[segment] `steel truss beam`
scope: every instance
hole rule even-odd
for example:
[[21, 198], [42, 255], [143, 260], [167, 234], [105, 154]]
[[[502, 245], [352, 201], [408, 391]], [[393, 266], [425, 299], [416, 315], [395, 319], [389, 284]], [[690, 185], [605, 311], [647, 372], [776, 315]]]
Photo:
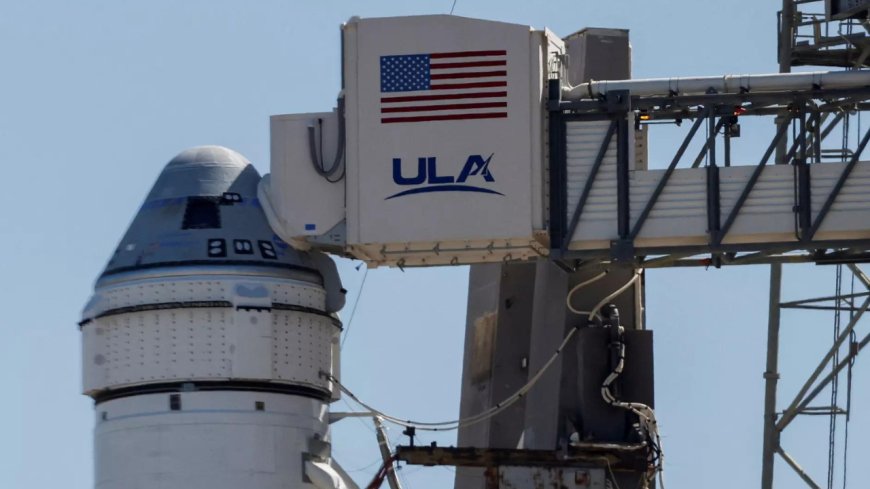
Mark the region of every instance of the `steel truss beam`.
[[[635, 97], [626, 91], [610, 92], [600, 100], [561, 101], [559, 80], [550, 80], [550, 88], [550, 237], [553, 257], [563, 260], [614, 260], [646, 267], [679, 266], [720, 266], [725, 264], [870, 261], [870, 239], [821, 241], [814, 239], [870, 140], [870, 130], [866, 131], [817, 213], [812, 210], [810, 160], [818, 164], [825, 155], [820, 143], [843, 118], [843, 110], [870, 110], [870, 87], [842, 89], [816, 88], [808, 91]], [[706, 121], [709, 133], [691, 167], [696, 168], [706, 159], [708, 241], [706, 245], [651, 247], [638, 247], [635, 242], [698, 131]], [[784, 155], [784, 162], [795, 168], [795, 241], [772, 243], [724, 244], [726, 238], [776, 150], [787, 141], [787, 128], [794, 124], [799, 129]], [[633, 114], [637, 124], [694, 120], [692, 125], [635, 221], [631, 222], [628, 154], [629, 120]], [[723, 216], [720, 209], [719, 168], [716, 159], [716, 138], [724, 127], [726, 135], [738, 116], [776, 116], [782, 121], [731, 210]], [[603, 161], [615, 137], [616, 145], [618, 239], [606, 250], [567, 250], [577, 228]], [[565, 123], [574, 121], [611, 121], [575, 208], [569, 217], [565, 211], [567, 163]], [[724, 166], [730, 166], [730, 144], [726, 138]], [[826, 127], [822, 128], [829, 115], [835, 115]]]
[[[861, 17], [866, 15], [866, 11], [859, 10], [843, 16], [827, 17], [826, 8], [835, 3], [828, 0], [784, 0], [782, 11], [778, 14], [779, 28], [779, 61], [781, 66], [824, 66], [857, 67], [867, 66], [868, 50], [870, 39], [861, 24]], [[857, 32], [850, 32], [853, 27]]]
[[[825, 407], [810, 407], [810, 403], [837, 378], [841, 371], [853, 362], [857, 356], [870, 341], [870, 332], [859, 342], [850, 345], [844, 359], [832, 365], [832, 359], [852, 335], [859, 321], [870, 306], [870, 278], [854, 264], [847, 265], [854, 275], [867, 288], [865, 292], [782, 302], [780, 297], [781, 281], [781, 264], [772, 264], [771, 268], [770, 301], [768, 327], [767, 366], [764, 374], [765, 382], [764, 436], [762, 459], [762, 489], [771, 489], [773, 484], [773, 471], [775, 454], [779, 455], [811, 489], [820, 487], [804, 469], [782, 448], [780, 441], [782, 432], [800, 415], [838, 415], [847, 413], [835, 406]], [[843, 302], [850, 305], [846, 310], [852, 312], [851, 319], [788, 406], [780, 414], [776, 409], [777, 400], [778, 364], [780, 320], [780, 310], [786, 308], [795, 308], [831, 301]], [[865, 298], [860, 307], [854, 308], [855, 298]], [[830, 372], [820, 379], [823, 372], [829, 368]]]

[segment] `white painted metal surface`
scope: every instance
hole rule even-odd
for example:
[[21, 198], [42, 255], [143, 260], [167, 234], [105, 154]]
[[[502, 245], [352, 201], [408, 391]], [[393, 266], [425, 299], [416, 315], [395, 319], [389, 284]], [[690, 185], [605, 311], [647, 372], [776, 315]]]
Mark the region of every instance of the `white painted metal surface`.
[[[340, 330], [329, 317], [312, 313], [273, 308], [273, 304], [283, 304], [318, 310], [325, 310], [325, 291], [310, 283], [227, 274], [222, 276], [208, 275], [130, 280], [99, 290], [84, 315], [97, 318], [83, 325], [83, 380], [85, 394], [154, 382], [208, 380], [259, 380], [305, 386], [331, 393], [333, 387], [319, 372], [332, 370], [337, 361], [332, 355]], [[151, 304], [223, 302], [227, 304], [192, 308], [170, 307], [151, 309]]]
[[97, 489], [273, 489], [295, 487], [306, 489], [356, 489], [349, 477], [332, 461], [328, 439], [328, 403], [338, 398], [338, 387], [328, 380], [339, 377], [339, 312], [345, 296], [333, 261], [320, 252], [299, 252], [277, 237], [268, 224], [257, 195], [260, 176], [246, 158], [224, 147], [199, 147], [182, 152], [167, 164], [99, 278], [81, 320], [83, 391], [94, 400], [98, 419], [95, 434], [95, 477]]
[[[212, 267], [204, 268], [186, 267], [187, 273], [150, 271], [130, 274], [98, 287], [83, 316], [92, 319], [83, 324], [83, 381], [85, 393], [99, 397], [120, 389], [144, 389], [96, 404], [95, 473], [97, 489], [165, 488], [324, 488], [323, 481], [337, 481], [328, 488], [354, 488], [353, 483], [340, 475], [328, 451], [328, 399], [338, 399], [338, 392], [321, 372], [338, 373], [338, 325], [327, 315], [312, 312], [326, 310], [326, 290], [313, 283], [272, 276], [245, 273], [244, 269]], [[262, 391], [268, 385], [303, 388], [322, 393], [319, 397]], [[150, 394], [151, 385], [190, 383], [191, 392], [172, 390]], [[215, 390], [193, 388], [196, 382], [210, 382]], [[308, 478], [305, 467], [315, 475]]]
[[712, 91], [716, 93], [730, 93], [808, 90], [818, 87], [831, 89], [857, 87], [870, 85], [870, 70], [854, 70], [848, 71], [733, 75], [698, 77], [682, 77], [647, 79], [593, 81], [572, 87], [566, 87], [563, 91], [564, 98], [573, 99], [596, 98], [610, 91], [627, 90], [633, 95], [643, 96], [679, 94], [703, 94]]
[[[532, 38], [527, 26], [442, 16], [359, 20], [344, 27], [346, 49], [354, 53], [345, 60], [348, 131], [348, 243], [353, 244], [380, 242], [432, 242], [452, 240], [528, 237], [532, 227], [532, 171], [540, 171], [540, 132], [532, 134], [532, 121], [541, 119], [540, 101], [544, 74], [531, 66]], [[492, 83], [506, 86], [411, 91], [411, 97], [441, 96], [444, 92], [459, 94], [507, 92], [505, 96], [488, 99], [463, 99], [442, 106], [474, 105], [474, 100], [494, 100], [507, 106], [479, 109], [432, 111], [430, 117], [466, 117], [492, 114], [494, 118], [389, 122], [393, 115], [415, 117], [416, 112], [381, 113], [393, 109], [381, 100], [402, 96], [407, 91], [383, 92], [381, 81], [388, 76], [380, 61], [384, 56], [425, 55], [451, 53], [500, 52], [504, 55], [447, 58], [448, 63], [504, 61], [505, 66], [467, 70], [496, 73], [505, 70], [507, 75], [459, 79], [458, 83], [437, 84], [438, 80], [430, 79], [431, 87]], [[486, 159], [492, 180], [486, 179], [483, 170], [461, 182], [463, 168], [473, 155]], [[427, 177], [419, 184], [400, 184], [393, 178], [394, 160], [399, 159], [402, 175], [412, 181], [418, 176]], [[479, 188], [490, 193], [457, 191], [439, 180], [452, 180], [468, 189]], [[419, 158], [426, 158], [425, 173], [418, 172]], [[435, 105], [438, 100], [422, 100], [413, 106]], [[490, 219], [496, 213], [511, 217], [504, 219]], [[539, 78], [533, 92], [531, 77]], [[532, 97], [538, 101], [533, 112]], [[533, 140], [538, 148], [533, 155]], [[420, 193], [401, 195], [407, 191]]]
[[[353, 19], [343, 27], [347, 141], [346, 148], [346, 222], [345, 250], [373, 265], [411, 265], [464, 263], [528, 258], [545, 252], [540, 234], [546, 217], [544, 174], [544, 93], [549, 62], [564, 49], [561, 40], [547, 31], [537, 31], [528, 26], [439, 15], [395, 18]], [[310, 181], [307, 143], [302, 144], [300, 122], [305, 116], [273, 117], [273, 176], [261, 193], [271, 223], [285, 240], [299, 247], [310, 246], [325, 229], [302, 233], [297, 230], [307, 210], [324, 204], [323, 214], [332, 217], [338, 199], [332, 189], [303, 203], [299, 200], [317, 190], [298, 191]]]
[[[315, 150], [320, 160], [327, 168], [334, 163], [339, 149], [338, 134], [339, 119], [336, 112], [316, 113], [272, 116], [270, 121], [271, 135], [271, 174], [266, 177], [273, 183], [265, 183], [259, 187], [269, 202], [269, 208], [274, 210], [274, 216], [270, 216], [270, 225], [281, 235], [298, 246], [304, 247], [305, 240], [298, 237], [323, 235], [345, 219], [345, 187], [343, 181], [331, 182], [315, 172], [309, 146], [309, 128], [314, 128], [316, 145]], [[274, 193], [275, 188], [283, 190]]]
[[[259, 392], [183, 392], [178, 394], [177, 409], [170, 409], [170, 394], [150, 394], [107, 401], [97, 406], [95, 436], [95, 488], [100, 489], [193, 488], [225, 489], [254, 488], [260, 489], [318, 488], [304, 472], [305, 461], [301, 455], [313, 451], [309, 440], [329, 441], [327, 407], [323, 402], [301, 397]], [[327, 455], [322, 459], [308, 459], [322, 466], [333, 468], [335, 462]], [[348, 484], [339, 477], [339, 483], [329, 487], [346, 488]]]
[[[272, 180], [261, 185], [260, 194], [270, 222], [284, 240], [302, 249], [309, 247], [346, 254], [366, 261], [370, 266], [445, 265], [532, 258], [549, 252], [547, 137], [544, 86], [551, 67], [563, 62], [564, 44], [554, 35], [525, 26], [447, 16], [426, 16], [376, 19], [353, 19], [344, 26], [344, 97], [346, 108], [346, 175], [341, 196], [335, 185], [315, 181], [303, 135], [312, 115], [273, 117], [273, 150]], [[870, 86], [870, 71], [849, 71], [609, 81], [593, 82], [565, 89], [563, 98], [594, 98], [609, 90], [626, 89], [637, 95], [755, 92]], [[633, 243], [637, 248], [708, 245], [706, 169], [676, 169]], [[795, 175], [792, 167], [769, 166], [764, 171], [724, 240], [724, 245], [795, 242]], [[609, 250], [617, 236], [616, 141], [614, 136], [568, 245], [569, 250]], [[865, 216], [870, 204], [870, 163], [858, 163], [814, 240], [870, 239], [870, 221]], [[567, 122], [567, 217], [571, 220], [608, 127], [608, 122]], [[635, 167], [630, 173], [630, 221], [633, 228], [665, 170], [646, 170], [644, 159], [628, 154]], [[726, 220], [756, 166], [734, 166], [720, 169], [720, 220]], [[845, 164], [811, 165], [813, 213], [817, 215]], [[469, 90], [451, 85], [458, 83], [473, 85], [483, 98], [444, 99], [443, 95], [465, 97]], [[645, 136], [640, 134], [640, 146], [629, 140], [629, 151], [645, 152]], [[314, 230], [298, 231], [306, 219], [318, 220]], [[469, 79], [468, 72], [482, 72]]]
[[[701, 245], [708, 243], [706, 197], [706, 170], [702, 168], [686, 168], [675, 170], [635, 241], [637, 247]], [[723, 243], [732, 244], [798, 241], [795, 227], [794, 198], [796, 176], [793, 166], [770, 165], [765, 168]], [[615, 158], [614, 144], [611, 143], [569, 246], [571, 250], [608, 249], [612, 240], [618, 239]], [[870, 162], [859, 162], [815, 237], [819, 240], [854, 239], [870, 239], [870, 191]], [[572, 122], [568, 124], [568, 200], [566, 211], [569, 218], [575, 210], [577, 199], [606, 132], [606, 123]], [[720, 217], [724, 223], [756, 166], [720, 167]], [[812, 188], [812, 209], [815, 218], [847, 163], [810, 164]], [[630, 172], [631, 224], [635, 223], [665, 171], [661, 170], [638, 171]]]
[[[610, 121], [579, 124], [566, 124], [566, 150], [568, 156], [566, 160], [567, 176], [567, 209], [575, 209], [591, 173], [592, 168], [608, 129]], [[616, 208], [607, 204], [613, 199], [616, 193], [616, 138], [612, 137], [585, 205], [585, 209], [578, 224], [578, 230], [605, 230], [615, 226], [617, 219]]]

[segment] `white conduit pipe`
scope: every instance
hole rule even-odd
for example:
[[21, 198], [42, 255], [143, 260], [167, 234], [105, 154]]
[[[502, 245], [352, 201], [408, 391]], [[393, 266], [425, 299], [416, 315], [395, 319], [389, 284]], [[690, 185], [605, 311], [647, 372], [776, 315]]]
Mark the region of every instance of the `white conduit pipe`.
[[717, 93], [729, 93], [810, 90], [817, 86], [828, 89], [841, 88], [856, 88], [870, 86], [870, 70], [852, 70], [846, 71], [811, 72], [801, 73], [711, 76], [707, 77], [686, 77], [647, 79], [593, 81], [572, 87], [563, 87], [562, 97], [568, 100], [591, 99], [600, 97], [609, 91], [620, 90], [628, 90], [633, 95], [640, 96], [702, 94], [711, 91]]
[[571, 304], [574, 293], [581, 288], [594, 282], [602, 278], [606, 275], [606, 271], [584, 282], [579, 284], [570, 290], [566, 298], [566, 307], [572, 312], [579, 315], [588, 315], [590, 320], [595, 319], [598, 315], [601, 308], [634, 284], [641, 277], [642, 269], [639, 269], [627, 283], [604, 298], [589, 311], [578, 310]]

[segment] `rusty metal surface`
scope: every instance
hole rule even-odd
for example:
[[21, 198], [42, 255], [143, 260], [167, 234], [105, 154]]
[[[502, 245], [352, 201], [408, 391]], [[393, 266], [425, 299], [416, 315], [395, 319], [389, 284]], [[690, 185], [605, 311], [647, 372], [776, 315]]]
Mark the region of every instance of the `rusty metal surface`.
[[625, 444], [610, 443], [606, 444], [586, 444], [576, 447], [569, 447], [567, 451], [504, 449], [485, 448], [421, 447], [397, 446], [398, 460], [414, 465], [432, 466], [437, 465], [464, 467], [479, 467], [496, 468], [495, 474], [488, 470], [487, 481], [498, 473], [497, 467], [574, 468], [608, 468], [616, 472], [645, 472], [649, 469], [648, 464], [649, 453], [645, 444]]
[[496, 469], [489, 470], [488, 489], [605, 489], [605, 474], [604, 469], [598, 468], [535, 467], [527, 467], [507, 466]]

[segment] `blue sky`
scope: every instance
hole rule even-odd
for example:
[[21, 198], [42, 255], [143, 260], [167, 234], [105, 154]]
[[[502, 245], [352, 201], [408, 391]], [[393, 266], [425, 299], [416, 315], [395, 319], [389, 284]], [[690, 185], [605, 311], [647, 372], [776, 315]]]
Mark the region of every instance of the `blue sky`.
[[[447, 13], [452, 0], [337, 2], [187, 0], [43, 2], [6, 0], [0, 4], [0, 166], [4, 183], [0, 190], [0, 275], [3, 279], [0, 360], [4, 402], [0, 403], [0, 488], [86, 488], [92, 486], [92, 403], [80, 394], [78, 316], [96, 278], [163, 165], [183, 148], [204, 144], [222, 144], [245, 154], [263, 174], [269, 170], [268, 115], [330, 109], [339, 88], [339, 25], [349, 17]], [[657, 406], [667, 453], [667, 478], [670, 487], [733, 488], [759, 484], [768, 273], [766, 266], [720, 270], [652, 270], [647, 277], [647, 320], [656, 333]], [[467, 277], [466, 267], [406, 271], [383, 269], [370, 271], [343, 355], [344, 382], [365, 399], [391, 413], [415, 419], [451, 419], [458, 413]], [[564, 36], [587, 26], [630, 28], [636, 77], [776, 72], [776, 1], [646, 0], [612, 2], [588, 1], [458, 1], [455, 14], [547, 27]], [[792, 396], [831, 340], [831, 313], [783, 314], [781, 397]], [[374, 436], [365, 423], [346, 419], [335, 428], [335, 456], [361, 481], [368, 481], [378, 457]], [[783, 437], [783, 445], [819, 480], [825, 480], [827, 421], [800, 418]], [[791, 266], [785, 268], [784, 299], [831, 294], [835, 282], [831, 267]], [[858, 359], [851, 436], [856, 441], [870, 434], [866, 361]], [[450, 488], [453, 476], [449, 469], [406, 467], [401, 473], [409, 489]], [[670, 135], [652, 141], [652, 166], [663, 166], [676, 143]], [[351, 299], [355, 297], [364, 273], [345, 260], [339, 266]], [[762, 135], [745, 135], [735, 154], [755, 158], [764, 150]], [[854, 441], [850, 454], [852, 481], [859, 480], [867, 447]], [[800, 483], [780, 462], [776, 479], [783, 487]]]

